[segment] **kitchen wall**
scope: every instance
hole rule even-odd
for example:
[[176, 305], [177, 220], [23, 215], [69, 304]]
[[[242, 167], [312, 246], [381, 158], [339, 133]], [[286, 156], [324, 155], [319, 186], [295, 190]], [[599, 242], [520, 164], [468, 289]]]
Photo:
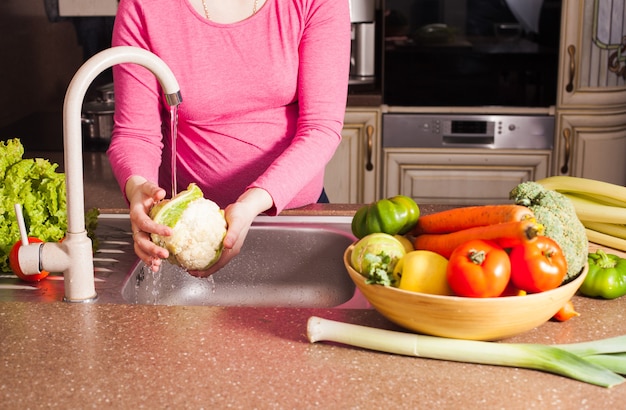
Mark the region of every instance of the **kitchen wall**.
[[[44, 6], [44, 0], [0, 0], [0, 86], [2, 90], [0, 101], [0, 139], [4, 140], [19, 135], [6, 135], [5, 130], [15, 128], [7, 127], [18, 122], [46, 121], [49, 117], [58, 118], [55, 124], [60, 123], [64, 95], [70, 80], [83, 61], [83, 52], [77, 41], [72, 21], [50, 22], [47, 17]], [[47, 129], [42, 124], [41, 131]], [[46, 134], [39, 138], [49, 138]], [[59, 132], [55, 129], [49, 132]]]

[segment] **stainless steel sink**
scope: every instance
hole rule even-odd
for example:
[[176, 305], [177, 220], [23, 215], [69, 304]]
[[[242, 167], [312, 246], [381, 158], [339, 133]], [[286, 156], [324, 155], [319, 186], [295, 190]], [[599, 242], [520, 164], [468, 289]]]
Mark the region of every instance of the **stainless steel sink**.
[[[343, 252], [355, 239], [351, 232], [351, 218], [340, 216], [294, 216], [258, 217], [253, 224], [241, 253], [224, 268], [209, 278], [196, 278], [166, 262], [156, 275], [143, 266], [134, 253], [128, 214], [105, 214], [100, 216], [97, 234], [99, 249], [94, 258], [97, 299], [94, 303], [233, 306], [320, 308], [371, 308], [350, 279], [343, 264]], [[63, 276], [55, 273], [39, 283], [25, 283], [8, 273], [0, 275], [0, 301], [24, 301], [47, 302], [63, 300]]]
[[340, 218], [328, 218], [321, 220], [306, 218], [258, 218], [249, 232], [242, 252], [225, 267], [209, 278], [197, 278], [190, 275], [179, 267], [165, 263], [158, 273], [152, 273], [142, 262], [135, 266], [122, 287], [122, 296], [126, 302], [141, 304], [245, 306], [266, 307], [337, 307], [349, 301], [354, 296], [355, 287], [346, 272], [343, 263], [343, 252], [355, 240], [345, 225], [346, 221]]

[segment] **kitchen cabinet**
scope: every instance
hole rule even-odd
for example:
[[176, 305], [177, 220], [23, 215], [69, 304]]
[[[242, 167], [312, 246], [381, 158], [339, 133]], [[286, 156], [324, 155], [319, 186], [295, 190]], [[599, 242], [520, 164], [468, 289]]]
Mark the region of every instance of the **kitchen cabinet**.
[[624, 23], [626, 2], [622, 0], [569, 0], [563, 3], [559, 72], [558, 109], [572, 109], [581, 108], [596, 109], [609, 106], [622, 106], [626, 104], [626, 27]]
[[559, 75], [556, 112], [557, 116], [553, 175], [570, 175], [602, 180], [620, 185], [626, 185], [626, 172], [622, 161], [626, 154], [626, 27], [624, 23], [626, 0], [570, 0], [563, 3]]
[[509, 191], [521, 182], [547, 177], [550, 167], [552, 150], [525, 150], [451, 149], [384, 148], [385, 174], [383, 180], [385, 197], [401, 194], [412, 197], [419, 203], [426, 203], [472, 205], [503, 203], [509, 202]]
[[380, 163], [381, 110], [376, 107], [348, 107], [345, 114], [342, 140], [336, 152], [326, 168], [324, 186], [331, 203], [369, 203], [379, 198], [379, 190], [381, 170]]
[[557, 122], [560, 133], [556, 140], [556, 149], [559, 155], [554, 162], [557, 167], [555, 174], [579, 176], [626, 186], [626, 125], [626, 108], [620, 110], [596, 112], [596, 110], [589, 110], [582, 112], [572, 112], [565, 110], [558, 112]]

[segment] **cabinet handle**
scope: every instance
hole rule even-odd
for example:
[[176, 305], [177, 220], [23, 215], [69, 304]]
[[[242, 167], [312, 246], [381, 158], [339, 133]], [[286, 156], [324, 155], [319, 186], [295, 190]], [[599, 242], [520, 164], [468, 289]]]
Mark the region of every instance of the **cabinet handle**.
[[374, 167], [372, 162], [373, 150], [373, 144], [374, 126], [370, 125], [366, 125], [367, 143], [367, 158], [366, 167], [365, 167], [367, 171], [372, 171]]
[[563, 137], [565, 145], [565, 148], [564, 163], [561, 168], [561, 173], [563, 174], [567, 174], [569, 170], [569, 165], [571, 145], [571, 129], [566, 127], [563, 131]]
[[569, 82], [566, 86], [566, 90], [569, 94], [570, 93], [574, 90], [574, 84], [573, 86], [574, 81], [576, 65], [575, 60], [576, 47], [573, 45], [569, 45], [567, 49], [569, 56], [570, 60], [569, 69]]

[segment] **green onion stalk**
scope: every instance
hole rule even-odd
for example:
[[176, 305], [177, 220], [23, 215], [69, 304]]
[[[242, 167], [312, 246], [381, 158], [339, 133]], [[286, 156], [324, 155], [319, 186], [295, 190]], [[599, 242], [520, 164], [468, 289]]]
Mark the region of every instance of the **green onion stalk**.
[[552, 345], [513, 343], [499, 343], [445, 338], [379, 329], [334, 321], [313, 316], [307, 322], [307, 336], [311, 343], [322, 341], [334, 342], [367, 349], [408, 356], [433, 359], [531, 369], [543, 371], [571, 378], [580, 381], [608, 388], [622, 383], [626, 380], [617, 373], [626, 374], [626, 336], [568, 345]]
[[626, 375], [626, 335], [593, 341], [569, 344], [555, 345], [555, 346], [583, 358], [588, 361], [599, 365], [619, 374]]

